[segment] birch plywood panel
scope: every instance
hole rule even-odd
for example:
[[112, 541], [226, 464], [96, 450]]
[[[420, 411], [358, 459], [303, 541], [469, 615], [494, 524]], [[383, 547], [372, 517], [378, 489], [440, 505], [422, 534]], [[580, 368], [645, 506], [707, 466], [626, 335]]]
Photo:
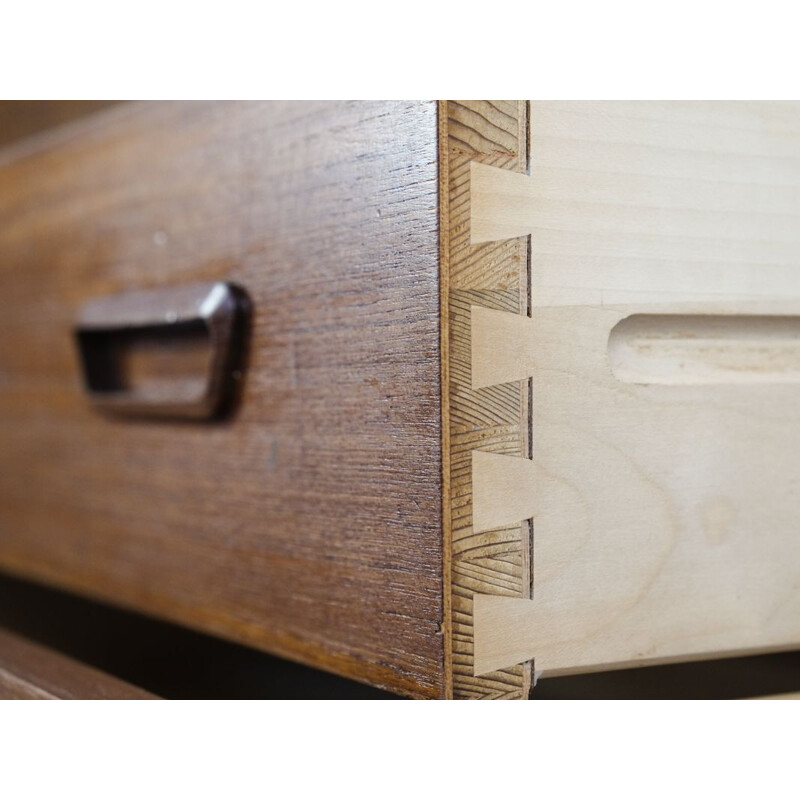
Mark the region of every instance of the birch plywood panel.
[[472, 236], [477, 242], [531, 235], [531, 319], [475, 304], [471, 307], [473, 389], [533, 379], [532, 459], [473, 452], [473, 527], [488, 531], [530, 517], [534, 523], [532, 600], [483, 594], [475, 600], [476, 674], [532, 659], [545, 675], [732, 653], [788, 648], [800, 643], [800, 159], [800, 106], [796, 104], [533, 103], [531, 107], [531, 177], [471, 165]]

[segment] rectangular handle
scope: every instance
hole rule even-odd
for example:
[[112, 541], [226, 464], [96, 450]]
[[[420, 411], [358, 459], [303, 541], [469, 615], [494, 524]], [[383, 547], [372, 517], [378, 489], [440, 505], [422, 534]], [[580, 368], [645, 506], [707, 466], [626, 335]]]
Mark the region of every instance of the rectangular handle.
[[193, 419], [203, 419], [218, 416], [230, 408], [241, 373], [245, 326], [249, 303], [243, 289], [229, 283], [213, 282], [161, 289], [132, 292], [91, 300], [81, 309], [75, 330], [82, 366], [85, 386], [94, 405], [105, 410], [134, 415], [172, 416]]

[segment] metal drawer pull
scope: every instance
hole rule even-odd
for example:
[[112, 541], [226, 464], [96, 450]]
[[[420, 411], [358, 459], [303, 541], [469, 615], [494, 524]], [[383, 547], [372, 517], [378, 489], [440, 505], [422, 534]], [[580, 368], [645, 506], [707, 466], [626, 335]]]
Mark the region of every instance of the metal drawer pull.
[[75, 331], [81, 358], [85, 385], [94, 404], [99, 408], [134, 415], [174, 416], [195, 419], [203, 419], [221, 415], [231, 407], [243, 365], [244, 335], [249, 304], [243, 290], [233, 284], [214, 282], [154, 290], [133, 292], [91, 300], [81, 310]]

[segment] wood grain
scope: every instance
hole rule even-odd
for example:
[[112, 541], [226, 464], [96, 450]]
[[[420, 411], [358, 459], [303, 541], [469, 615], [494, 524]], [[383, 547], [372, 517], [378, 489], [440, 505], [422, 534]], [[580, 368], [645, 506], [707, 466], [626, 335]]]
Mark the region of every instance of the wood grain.
[[455, 698], [527, 698], [530, 682], [530, 665], [515, 666], [475, 678], [473, 667], [472, 594], [485, 593], [528, 598], [530, 587], [530, 529], [518, 522], [479, 534], [473, 529], [472, 506], [471, 454], [474, 450], [523, 456], [527, 454], [528, 387], [510, 384], [485, 390], [472, 388], [470, 373], [470, 307], [475, 304], [524, 315], [527, 309], [527, 242], [523, 239], [474, 245], [470, 241], [470, 164], [477, 161], [499, 169], [524, 172], [527, 165], [527, 113], [524, 101], [444, 101], [440, 106], [440, 147], [442, 235], [443, 359], [445, 491], [445, 585], [450, 587], [448, 597], [448, 657], [452, 667], [452, 691]]
[[[797, 340], [800, 302], [800, 104], [534, 103], [531, 110], [532, 176], [510, 179], [503, 170], [479, 169], [481, 181], [473, 187], [473, 206], [480, 209], [482, 235], [532, 234], [532, 315], [498, 320], [497, 311], [481, 311], [472, 355], [480, 381], [533, 379], [532, 460], [478, 453], [473, 456], [474, 516], [483, 530], [531, 516], [535, 524], [533, 599], [482, 597], [476, 603], [476, 672], [492, 671], [531, 657], [544, 675], [794, 648], [800, 644], [800, 543], [798, 539], [800, 447]], [[493, 362], [497, 347], [510, 351]]]
[[0, 146], [2, 146], [74, 121], [113, 105], [115, 101], [34, 101], [22, 100], [16, 101], [2, 100], [0, 104]]
[[23, 699], [157, 699], [154, 695], [49, 649], [0, 628], [0, 700]]
[[[0, 564], [6, 569], [175, 621], [412, 696], [437, 697], [444, 695], [437, 140], [435, 103], [336, 103], [157, 103], [118, 107], [0, 154], [0, 286], [4, 298], [0, 353]], [[241, 406], [227, 423], [199, 424], [112, 419], [93, 412], [81, 386], [71, 329], [78, 309], [87, 299], [132, 290], [204, 281], [231, 280], [247, 290], [255, 308]]]

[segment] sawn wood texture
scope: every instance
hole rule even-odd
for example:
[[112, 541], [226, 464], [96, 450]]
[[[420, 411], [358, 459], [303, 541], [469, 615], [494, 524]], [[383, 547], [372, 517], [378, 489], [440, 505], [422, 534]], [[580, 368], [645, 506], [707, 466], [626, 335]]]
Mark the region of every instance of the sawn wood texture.
[[440, 152], [442, 201], [443, 355], [445, 489], [445, 582], [449, 587], [449, 659], [452, 666], [452, 691], [455, 698], [527, 698], [531, 677], [530, 664], [506, 664], [503, 669], [475, 677], [473, 658], [473, 594], [487, 593], [522, 599], [530, 596], [530, 529], [527, 521], [495, 526], [494, 530], [476, 531], [473, 526], [471, 459], [473, 450], [522, 457], [528, 455], [528, 384], [514, 383], [474, 390], [471, 377], [470, 309], [475, 304], [515, 314], [527, 313], [527, 244], [525, 238], [475, 244], [471, 237], [471, 163], [482, 163], [500, 171], [525, 172], [527, 168], [527, 105], [520, 101], [448, 101], [440, 104]]

